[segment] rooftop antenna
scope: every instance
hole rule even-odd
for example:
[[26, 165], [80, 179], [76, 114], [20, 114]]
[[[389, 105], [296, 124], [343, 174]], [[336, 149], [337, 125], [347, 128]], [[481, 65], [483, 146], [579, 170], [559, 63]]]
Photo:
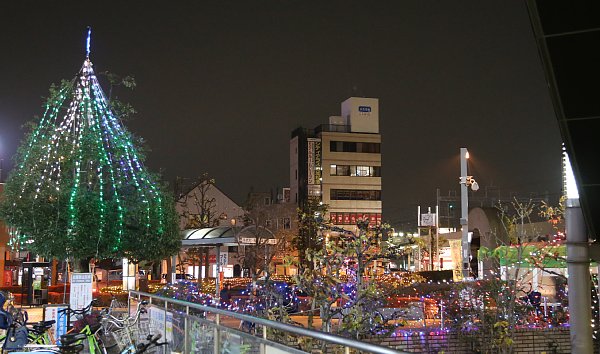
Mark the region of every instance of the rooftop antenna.
[[89, 57], [91, 51], [90, 49], [91, 35], [91, 28], [89, 25], [87, 28], [86, 51], [86, 58], [90, 58]]

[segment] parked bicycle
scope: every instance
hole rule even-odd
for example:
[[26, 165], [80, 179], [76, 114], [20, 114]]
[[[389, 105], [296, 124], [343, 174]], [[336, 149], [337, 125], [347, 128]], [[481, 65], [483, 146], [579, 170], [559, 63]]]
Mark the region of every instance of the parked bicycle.
[[123, 350], [120, 354], [139, 354], [146, 353], [150, 349], [156, 348], [165, 345], [169, 343], [165, 342], [160, 343], [158, 342], [161, 337], [161, 334], [157, 334], [153, 335], [149, 335], [146, 339], [146, 342], [142, 342], [135, 346], [133, 344]]
[[[28, 344], [49, 345], [54, 344], [53, 337], [50, 331], [55, 321], [42, 321], [31, 324], [27, 324], [28, 318], [28, 313], [21, 308], [17, 308], [12, 304], [11, 295], [0, 292], [0, 328], [6, 330], [6, 334], [0, 335], [0, 345], [3, 350], [18, 350]], [[6, 302], [6, 310], [4, 306]]]
[[103, 328], [103, 340], [108, 352], [113, 353], [118, 345], [118, 350], [123, 350], [133, 344], [134, 346], [149, 335], [153, 334], [148, 326], [144, 327], [140, 322], [141, 315], [147, 312], [145, 308], [149, 301], [139, 301], [134, 316], [128, 315], [124, 317], [117, 317], [110, 313], [109, 308], [102, 311], [101, 323]]
[[92, 311], [95, 304], [96, 304], [96, 300], [92, 300], [90, 304], [84, 308], [79, 310], [74, 310], [70, 308], [59, 310], [60, 313], [64, 313], [70, 317], [74, 316], [77, 318], [70, 333], [76, 334], [76, 333], [85, 335], [85, 337], [79, 336], [74, 337], [78, 338], [76, 344], [83, 344], [85, 350], [91, 354], [107, 354], [106, 349], [101, 338], [102, 332], [102, 326], [100, 322], [101, 315], [98, 313], [94, 314]]

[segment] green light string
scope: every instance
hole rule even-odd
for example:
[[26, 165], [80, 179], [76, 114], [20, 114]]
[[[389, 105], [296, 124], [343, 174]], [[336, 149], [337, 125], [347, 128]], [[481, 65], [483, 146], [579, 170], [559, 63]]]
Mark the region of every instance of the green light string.
[[[108, 170], [111, 185], [115, 202], [116, 202], [118, 214], [118, 222], [116, 243], [113, 246], [113, 251], [118, 250], [119, 245], [121, 242], [121, 238], [123, 234], [124, 220], [123, 210], [115, 178], [115, 173], [112, 167], [113, 163], [112, 157], [109, 152], [111, 149], [110, 140], [107, 131], [101, 129], [102, 125], [100, 120], [94, 128], [97, 138], [97, 144], [99, 145], [102, 152], [101, 160], [103, 164], [102, 167], [106, 166]], [[98, 107], [97, 98], [94, 102], [94, 106], [97, 116], [104, 117], [104, 112]], [[104, 142], [106, 140], [106, 148]]]
[[[21, 205], [21, 214], [29, 214], [33, 224], [27, 224], [30, 240], [21, 232], [12, 233], [11, 244], [18, 248], [41, 239], [50, 240], [49, 247], [55, 247], [50, 252], [76, 254], [82, 248], [82, 253], [88, 252], [96, 240], [96, 257], [122, 256], [125, 249], [130, 249], [142, 234], [141, 242], [160, 240], [165, 231], [164, 197], [145, 168], [131, 136], [111, 109], [93, 71], [92, 63], [86, 59], [76, 79], [69, 85], [65, 85], [46, 105], [40, 123], [31, 133], [19, 164], [20, 173], [16, 192], [19, 197], [34, 202]], [[66, 230], [66, 240], [61, 236], [57, 230]], [[36, 216], [43, 221], [36, 224]], [[52, 216], [47, 215], [49, 211], [54, 212]], [[86, 242], [85, 237], [89, 238], [91, 242]]]
[[[151, 206], [146, 193], [149, 189], [154, 198], [158, 194], [154, 186], [144, 178], [145, 172], [139, 162], [139, 158], [129, 136], [121, 128], [108, 106], [103, 93], [95, 77], [93, 79], [93, 85], [96, 89], [97, 95], [101, 98], [97, 101], [101, 105], [101, 109], [106, 112], [108, 119], [105, 118], [106, 129], [115, 137], [118, 145], [125, 150], [125, 155], [123, 158], [127, 164], [128, 170], [123, 169], [124, 178], [128, 179], [127, 171], [131, 172], [131, 179], [134, 183], [138, 191], [141, 193], [142, 201], [146, 206], [146, 227], [147, 235], [150, 231], [151, 225]], [[136, 174], [136, 169], [140, 173], [141, 177]], [[159, 206], [160, 214], [162, 216], [162, 211]], [[133, 165], [132, 160], [135, 164], [135, 169]]]
[[104, 199], [104, 193], [103, 166], [105, 161], [102, 144], [98, 142], [100, 134], [97, 128], [97, 123], [95, 119], [96, 113], [93, 107], [93, 102], [90, 89], [89, 80], [87, 80], [83, 98], [85, 105], [86, 120], [87, 124], [84, 124], [84, 128], [91, 131], [91, 136], [96, 138], [96, 145], [93, 150], [96, 154], [95, 161], [93, 159], [89, 160], [88, 168], [86, 172], [88, 177], [87, 180], [87, 188], [92, 188], [94, 180], [97, 180], [98, 184], [98, 198], [96, 206], [96, 212], [98, 216], [98, 222], [96, 246], [96, 254], [95, 258], [98, 258], [100, 242], [101, 242], [104, 232], [105, 222], [105, 215], [106, 209]]
[[[66, 93], [67, 89], [66, 87], [60, 90], [59, 99], [54, 102], [58, 104], [46, 104], [44, 113], [39, 124], [32, 133], [23, 160], [19, 166], [19, 169], [25, 169], [25, 166], [29, 166], [29, 160], [31, 153], [38, 144], [38, 140], [44, 138], [45, 136], [42, 132], [48, 129], [48, 127], [53, 125], [52, 123], [55, 121], [59, 108], [63, 103], [66, 98]], [[24, 194], [28, 180], [26, 178], [23, 182], [21, 190], [21, 194]], [[33, 161], [33, 165], [28, 168], [29, 171], [33, 171], [36, 169], [38, 161]], [[52, 105], [52, 110], [49, 109]]]

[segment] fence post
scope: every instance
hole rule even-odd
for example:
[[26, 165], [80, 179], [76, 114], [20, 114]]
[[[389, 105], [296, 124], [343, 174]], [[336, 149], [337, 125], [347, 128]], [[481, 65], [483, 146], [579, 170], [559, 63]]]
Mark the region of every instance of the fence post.
[[[168, 303], [166, 300], [164, 303], [164, 324], [163, 324], [165, 336], [165, 341], [167, 341], [167, 317], [168, 307]], [[163, 346], [163, 354], [167, 354], [167, 347], [171, 345], [170, 344], [166, 344], [168, 345]]]
[[189, 306], [186, 306], [186, 315], [184, 321], [184, 353], [188, 353], [190, 352], [188, 342], [189, 321]]
[[267, 326], [263, 325], [262, 328], [262, 333], [263, 341], [260, 346], [260, 352], [261, 354], [265, 354], [266, 353], [266, 349], [267, 331]]
[[214, 353], [220, 353], [220, 332], [219, 328], [220, 324], [220, 314], [217, 313], [215, 319], [215, 323], [216, 325], [214, 329], [214, 339], [213, 337], [214, 345]]

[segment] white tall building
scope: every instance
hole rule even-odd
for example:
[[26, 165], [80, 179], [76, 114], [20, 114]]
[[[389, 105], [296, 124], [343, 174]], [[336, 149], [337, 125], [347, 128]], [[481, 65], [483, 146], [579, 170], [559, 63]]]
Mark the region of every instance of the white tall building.
[[310, 198], [317, 198], [329, 206], [329, 219], [333, 224], [351, 228], [361, 219], [369, 221], [370, 227], [381, 223], [382, 204], [381, 197], [381, 136], [379, 132], [379, 99], [371, 98], [352, 97], [341, 103], [341, 116], [331, 116], [328, 124], [321, 125], [312, 130], [301, 128], [294, 130], [290, 142], [290, 199], [301, 205]]

